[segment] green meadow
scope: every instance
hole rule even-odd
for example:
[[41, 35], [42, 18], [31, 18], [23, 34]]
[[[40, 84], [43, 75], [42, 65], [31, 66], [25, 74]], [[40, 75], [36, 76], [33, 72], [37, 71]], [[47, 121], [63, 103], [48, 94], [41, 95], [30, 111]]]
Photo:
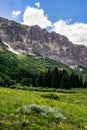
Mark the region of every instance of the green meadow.
[[64, 93], [62, 90], [62, 93], [58, 92], [47, 92], [31, 91], [27, 91], [14, 89], [4, 88], [0, 87], [0, 130], [86, 130], [87, 128], [87, 90], [85, 89], [81, 89], [73, 90], [71, 94], [70, 90], [69, 93]]

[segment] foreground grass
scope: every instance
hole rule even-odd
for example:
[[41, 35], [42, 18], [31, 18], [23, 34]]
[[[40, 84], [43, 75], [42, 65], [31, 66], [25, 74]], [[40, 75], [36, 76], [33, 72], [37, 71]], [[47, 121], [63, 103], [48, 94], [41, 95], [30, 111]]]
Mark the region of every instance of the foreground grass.
[[[0, 88], [0, 130], [22, 130], [86, 130], [87, 128], [87, 90], [80, 90], [79, 92], [75, 93], [67, 93], [47, 92], [32, 92], [19, 90], [15, 90], [4, 88]], [[35, 112], [29, 113], [28, 112], [28, 106], [32, 104], [35, 104], [41, 106], [41, 108], [46, 109], [45, 108], [49, 107], [52, 111], [58, 109], [59, 111], [58, 116], [62, 115], [61, 116], [64, 118], [59, 119], [55, 116], [49, 115], [48, 117], [45, 113], [46, 116], [42, 116], [38, 113], [33, 113]], [[47, 110], [43, 111], [45, 112]]]

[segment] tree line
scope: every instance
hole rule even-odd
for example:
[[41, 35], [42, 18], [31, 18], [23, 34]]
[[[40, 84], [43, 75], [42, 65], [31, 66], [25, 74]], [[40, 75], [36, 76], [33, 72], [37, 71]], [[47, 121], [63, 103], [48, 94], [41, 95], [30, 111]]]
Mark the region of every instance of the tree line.
[[24, 71], [22, 70], [23, 68], [19, 71], [19, 69], [15, 70], [15, 72], [13, 71], [8, 71], [10, 72], [6, 71], [8, 72], [8, 75], [6, 75], [7, 73], [6, 74], [4, 73], [5, 74], [0, 74], [0, 86], [3, 86], [8, 87], [17, 83], [21, 83], [24, 86], [29, 86], [31, 85], [35, 87], [35, 86], [38, 87], [56, 88], [57, 89], [59, 88], [64, 89], [79, 88], [87, 88], [87, 81], [83, 82], [82, 76], [79, 76], [73, 72], [71, 74], [67, 74], [69, 73], [65, 70], [59, 70], [56, 66], [54, 69], [50, 70], [49, 70], [46, 72], [42, 72], [38, 75], [35, 76], [34, 74], [30, 74], [30, 72], [24, 69]]
[[87, 84], [86, 80], [84, 83], [82, 77], [83, 76], [79, 76], [73, 72], [69, 75], [67, 71], [65, 70], [59, 70], [56, 66], [53, 70], [49, 70], [46, 72], [41, 72], [36, 82], [37, 87], [38, 86], [52, 88], [58, 88], [56, 89], [60, 88], [64, 89], [79, 88], [87, 88]]

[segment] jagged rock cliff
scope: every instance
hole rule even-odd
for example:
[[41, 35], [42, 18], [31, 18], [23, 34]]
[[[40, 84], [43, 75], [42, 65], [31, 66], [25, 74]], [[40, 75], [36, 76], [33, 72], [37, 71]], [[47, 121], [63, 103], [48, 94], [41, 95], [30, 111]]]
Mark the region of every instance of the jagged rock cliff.
[[68, 38], [62, 35], [58, 34], [54, 32], [48, 32], [47, 30], [43, 29], [41, 29], [38, 25], [29, 27], [31, 26], [22, 25], [13, 21], [8, 20], [3, 18], [0, 18], [0, 38], [4, 43], [8, 44], [12, 48], [18, 53], [20, 54], [21, 53], [29, 54], [37, 56], [41, 56], [50, 58], [64, 63], [72, 67], [74, 67], [78, 65], [80, 65], [84, 67], [87, 67], [87, 47], [86, 47], [82, 45], [76, 45], [69, 41]]

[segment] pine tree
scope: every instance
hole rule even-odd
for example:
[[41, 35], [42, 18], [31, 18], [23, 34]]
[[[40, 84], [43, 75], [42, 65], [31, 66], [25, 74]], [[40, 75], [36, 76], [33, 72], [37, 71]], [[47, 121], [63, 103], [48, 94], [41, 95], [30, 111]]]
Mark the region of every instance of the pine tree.
[[59, 88], [60, 83], [59, 72], [57, 68], [58, 67], [55, 67], [52, 73], [52, 87], [55, 88]]
[[76, 78], [74, 73], [72, 72], [70, 76], [70, 83], [72, 88], [75, 88], [76, 86]]
[[48, 70], [47, 75], [47, 87], [52, 88], [52, 71], [50, 70]]
[[60, 87], [64, 89], [70, 89], [71, 88], [70, 79], [70, 78], [67, 72], [65, 72], [62, 78]]
[[4, 86], [4, 82], [1, 76], [0, 78], [0, 86]]
[[43, 72], [41, 72], [37, 80], [37, 82], [38, 86], [42, 86], [43, 80]]
[[47, 87], [47, 73], [45, 71], [42, 76], [42, 87]]
[[75, 80], [75, 87], [78, 88], [80, 87], [80, 80], [78, 75], [76, 73]]
[[81, 75], [80, 77], [79, 80], [80, 78], [79, 84], [80, 82], [79, 87], [82, 88], [83, 88], [83, 80]]
[[83, 88], [87, 88], [87, 82], [86, 80], [83, 86]]

